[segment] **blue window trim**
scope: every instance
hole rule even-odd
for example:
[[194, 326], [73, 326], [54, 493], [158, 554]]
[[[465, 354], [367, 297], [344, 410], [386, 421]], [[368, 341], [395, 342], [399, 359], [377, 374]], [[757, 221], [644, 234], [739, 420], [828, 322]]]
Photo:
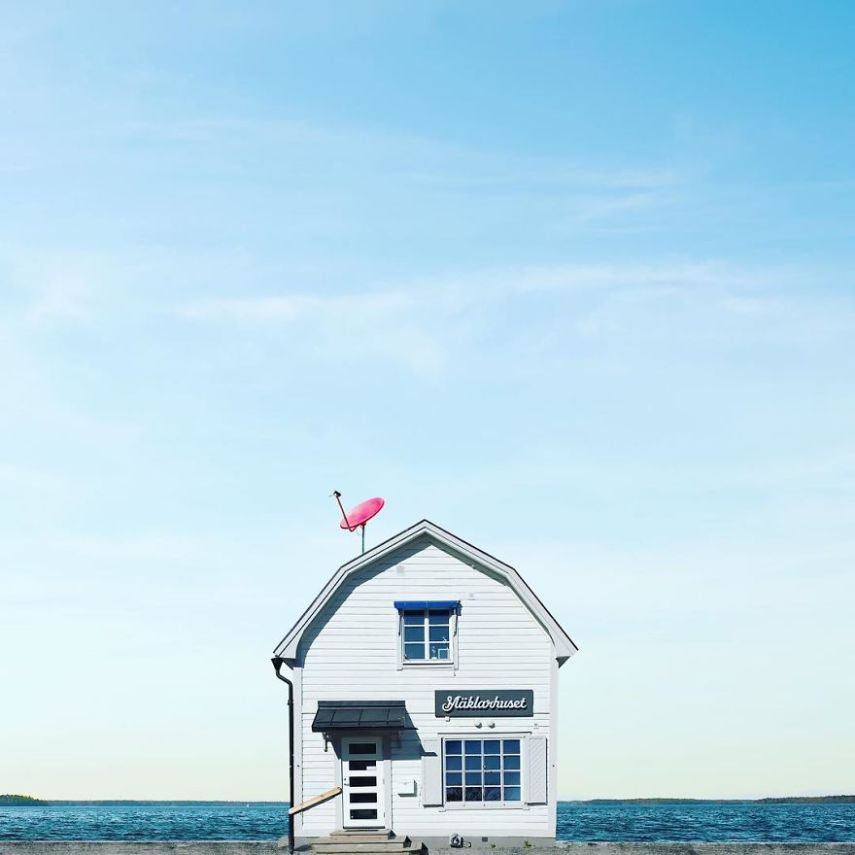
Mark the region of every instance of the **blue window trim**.
[[398, 611], [417, 610], [439, 610], [456, 611], [460, 604], [460, 600], [445, 600], [443, 601], [394, 601], [394, 606]]
[[[399, 617], [399, 668], [414, 666], [450, 666], [456, 669], [455, 639], [457, 614], [460, 604], [460, 600], [442, 600], [440, 601], [393, 601]], [[434, 629], [438, 634], [434, 639]]]

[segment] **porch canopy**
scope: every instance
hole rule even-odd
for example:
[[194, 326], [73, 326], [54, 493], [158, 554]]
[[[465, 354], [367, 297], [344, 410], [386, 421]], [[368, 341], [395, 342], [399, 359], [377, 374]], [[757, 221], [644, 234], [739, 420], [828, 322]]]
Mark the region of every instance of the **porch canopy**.
[[404, 700], [378, 701], [318, 701], [318, 708], [312, 724], [312, 732], [323, 732], [351, 730], [401, 730], [407, 726], [407, 714]]

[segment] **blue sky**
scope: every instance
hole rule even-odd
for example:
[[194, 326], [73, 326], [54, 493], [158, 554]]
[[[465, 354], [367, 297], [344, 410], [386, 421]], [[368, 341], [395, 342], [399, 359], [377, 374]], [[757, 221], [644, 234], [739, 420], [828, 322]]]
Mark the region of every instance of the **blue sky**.
[[266, 657], [330, 573], [358, 547], [338, 529], [333, 487], [351, 502], [380, 493], [389, 504], [368, 535], [374, 542], [425, 516], [517, 566], [583, 648], [562, 672], [562, 796], [750, 796], [853, 791], [855, 479], [855, 132], [854, 7], [846, 2], [543, 2], [7, 3], [0, 13], [0, 642], [0, 790], [61, 798], [282, 798], [287, 792], [284, 696]]

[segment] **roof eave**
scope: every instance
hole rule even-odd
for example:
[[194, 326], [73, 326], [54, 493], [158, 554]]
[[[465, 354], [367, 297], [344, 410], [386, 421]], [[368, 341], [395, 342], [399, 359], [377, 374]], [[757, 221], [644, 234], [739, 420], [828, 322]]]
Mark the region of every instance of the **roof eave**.
[[299, 640], [304, 630], [311, 622], [338, 586], [340, 579], [345, 575], [375, 560], [382, 555], [397, 548], [427, 530], [425, 524], [432, 525], [426, 519], [421, 521], [400, 532], [340, 566], [327, 583], [277, 646], [274, 651], [274, 655], [287, 659], [296, 659]]

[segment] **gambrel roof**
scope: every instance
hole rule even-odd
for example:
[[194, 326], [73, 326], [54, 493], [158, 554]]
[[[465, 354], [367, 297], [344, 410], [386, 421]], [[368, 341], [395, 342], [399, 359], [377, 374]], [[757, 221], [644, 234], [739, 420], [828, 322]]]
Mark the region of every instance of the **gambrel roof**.
[[556, 659], [560, 666], [579, 649], [515, 569], [426, 519], [404, 530], [341, 566], [275, 649], [274, 655], [290, 661], [296, 660], [299, 643], [304, 633], [318, 616], [325, 605], [349, 576], [388, 556], [392, 552], [420, 538], [426, 538], [440, 548], [499, 578], [511, 588], [549, 635], [554, 645]]

